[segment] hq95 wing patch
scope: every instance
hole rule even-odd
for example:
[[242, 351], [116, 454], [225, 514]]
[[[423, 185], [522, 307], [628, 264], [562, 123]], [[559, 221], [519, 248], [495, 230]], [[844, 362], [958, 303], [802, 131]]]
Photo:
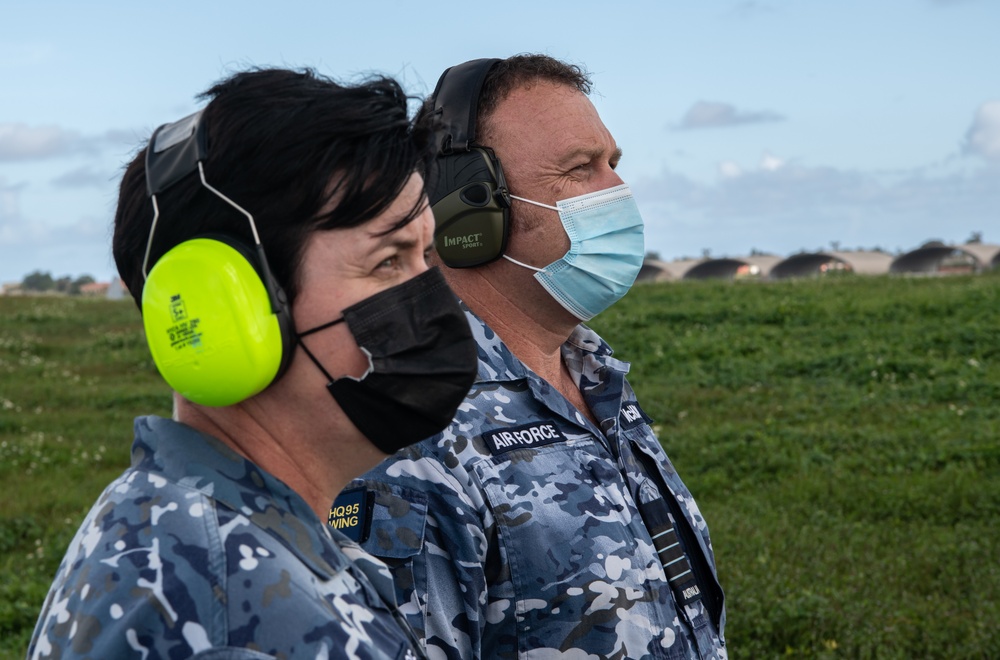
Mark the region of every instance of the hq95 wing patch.
[[370, 536], [372, 513], [375, 501], [375, 493], [370, 491], [364, 486], [344, 489], [338, 496], [331, 507], [327, 523], [333, 528], [338, 530], [357, 543], [362, 543]]

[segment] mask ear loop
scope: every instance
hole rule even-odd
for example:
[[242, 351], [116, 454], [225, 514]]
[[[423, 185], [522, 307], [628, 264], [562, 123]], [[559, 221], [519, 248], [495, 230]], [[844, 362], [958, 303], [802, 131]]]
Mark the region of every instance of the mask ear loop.
[[[319, 362], [306, 345], [306, 344], [302, 339], [302, 335], [305, 335], [320, 329], [321, 328], [314, 328], [308, 332], [304, 332], [297, 337], [295, 341], [309, 357], [316, 366], [316, 368], [322, 371], [328, 385], [332, 385], [334, 380], [329, 371], [321, 364]], [[342, 321], [345, 319], [340, 319], [338, 320]], [[328, 326], [333, 324], [331, 322]]]
[[515, 264], [523, 267], [530, 270], [538, 272], [546, 272], [544, 268], [538, 268], [524, 263], [512, 258], [506, 254], [503, 255], [503, 257], [507, 260]]
[[[510, 194], [509, 197], [529, 204], [553, 210], [558, 212], [560, 210], [558, 207], [545, 204]], [[524, 263], [513, 258], [506, 254], [502, 254], [503, 258], [515, 264], [536, 272], [548, 272], [543, 268], [538, 268]]]
[[560, 210], [559, 207], [546, 204], [524, 198], [511, 194], [510, 193], [509, 197], [526, 203], [545, 208], [553, 210], [558, 212]]
[[[346, 320], [342, 317], [323, 324], [297, 334], [296, 340], [297, 344], [301, 347], [310, 359], [320, 370], [328, 380], [328, 386], [333, 384], [338, 379], [334, 379], [307, 347], [302, 340], [303, 337], [324, 330]], [[349, 375], [341, 377], [360, 382], [375, 370], [371, 353], [364, 346], [358, 346], [367, 359], [369, 364], [365, 372], [361, 376], [356, 378]]]
[[309, 358], [323, 374], [327, 380], [328, 384], [332, 384], [335, 380], [322, 365], [302, 340], [304, 336], [332, 326], [344, 320], [342, 318], [298, 334], [296, 338], [296, 342], [303, 350]]
[[305, 331], [298, 333], [299, 338], [315, 333], [328, 328], [345, 321], [345, 317], [342, 317], [329, 322], [328, 322]]

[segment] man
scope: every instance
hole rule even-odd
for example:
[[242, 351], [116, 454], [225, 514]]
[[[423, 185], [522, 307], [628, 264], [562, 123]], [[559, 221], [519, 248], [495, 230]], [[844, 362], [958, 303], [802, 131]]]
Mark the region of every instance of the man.
[[444, 429], [473, 381], [476, 351], [464, 314], [437, 269], [427, 270], [433, 227], [421, 177], [431, 157], [428, 131], [408, 118], [406, 96], [391, 78], [346, 87], [311, 73], [268, 68], [236, 74], [207, 91], [204, 110], [158, 129], [123, 174], [112, 247], [120, 274], [142, 311], [145, 331], [157, 367], [174, 390], [174, 418], [138, 417], [130, 467], [102, 493], [70, 545], [36, 625], [28, 657], [155, 658], [416, 658], [420, 647], [396, 609], [389, 571], [325, 522], [330, 502], [346, 483], [403, 446]]
[[717, 581], [707, 525], [664, 452], [625, 377], [628, 368], [593, 331], [581, 324], [618, 300], [633, 282], [643, 258], [642, 222], [632, 197], [615, 170], [622, 153], [587, 97], [591, 82], [581, 70], [545, 56], [525, 55], [502, 60], [477, 60], [446, 70], [429, 104], [438, 120], [439, 170], [428, 186], [437, 222], [437, 246], [448, 280], [466, 306], [479, 348], [479, 372], [475, 385], [448, 430], [396, 454], [365, 477], [376, 504], [363, 546], [393, 567], [402, 608], [433, 657], [725, 658], [723, 595]]

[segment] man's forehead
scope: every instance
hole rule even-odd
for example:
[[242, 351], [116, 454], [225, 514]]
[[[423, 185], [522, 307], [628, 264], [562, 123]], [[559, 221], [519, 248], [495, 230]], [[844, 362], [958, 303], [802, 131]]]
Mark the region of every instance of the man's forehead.
[[542, 81], [534, 85], [518, 87], [499, 103], [490, 116], [484, 127], [491, 137], [503, 137], [510, 133], [519, 133], [526, 130], [543, 131], [547, 133], [577, 130], [584, 125], [606, 133], [605, 128], [595, 108], [586, 95], [570, 86]]
[[506, 106], [517, 106], [524, 105], [533, 106], [537, 109], [543, 109], [544, 104], [550, 104], [555, 101], [593, 107], [588, 96], [576, 88], [566, 84], [540, 79], [519, 84], [497, 103], [496, 110], [500, 110]]
[[493, 142], [488, 146], [501, 146], [495, 143], [517, 144], [546, 151], [551, 159], [560, 161], [585, 156], [605, 156], [618, 148], [595, 108], [586, 95], [570, 86], [545, 83], [532, 87], [520, 87], [496, 107], [491, 125], [487, 127], [487, 138]]

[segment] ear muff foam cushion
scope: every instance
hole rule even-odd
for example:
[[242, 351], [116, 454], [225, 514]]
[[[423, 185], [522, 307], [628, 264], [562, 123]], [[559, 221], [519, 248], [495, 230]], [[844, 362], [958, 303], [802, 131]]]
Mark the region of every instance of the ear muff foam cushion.
[[275, 379], [282, 361], [283, 342], [279, 319], [272, 311], [267, 291], [254, 266], [235, 248], [221, 241], [208, 238], [196, 238], [177, 245], [156, 262], [145, 283], [142, 296], [143, 321], [149, 347], [160, 373], [173, 389], [189, 400], [207, 406], [231, 405], [259, 393]]

